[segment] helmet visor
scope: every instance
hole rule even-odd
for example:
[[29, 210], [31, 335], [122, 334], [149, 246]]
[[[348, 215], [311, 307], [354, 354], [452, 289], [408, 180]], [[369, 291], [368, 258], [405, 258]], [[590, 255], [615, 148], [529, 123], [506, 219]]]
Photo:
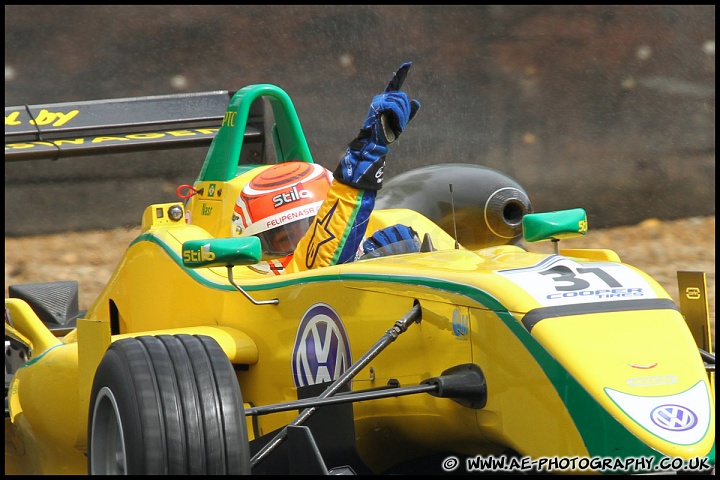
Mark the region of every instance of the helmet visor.
[[257, 234], [261, 241], [261, 245], [263, 250], [263, 258], [265, 259], [282, 257], [293, 253], [298, 243], [308, 230], [314, 219], [314, 216], [304, 218]]

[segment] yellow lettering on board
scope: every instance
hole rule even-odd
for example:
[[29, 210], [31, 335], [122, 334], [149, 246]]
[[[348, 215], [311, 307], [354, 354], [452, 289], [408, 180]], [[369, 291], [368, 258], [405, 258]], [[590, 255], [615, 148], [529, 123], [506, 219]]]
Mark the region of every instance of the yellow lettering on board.
[[36, 144], [30, 143], [15, 143], [11, 144], [6, 144], [5, 149], [6, 151], [11, 150], [21, 150], [26, 149], [33, 148], [37, 145]]
[[63, 139], [55, 140], [54, 143], [55, 144], [59, 146], [65, 144], [77, 145], [81, 145], [84, 144], [84, 138], [78, 138], [76, 139]]
[[124, 141], [128, 140], [127, 138], [119, 137], [97, 137], [93, 139], [92, 138], [92, 143], [100, 143], [108, 141]]
[[18, 119], [20, 112], [16, 111], [14, 112], [13, 112], [9, 115], [5, 117], [5, 125], [12, 125], [10, 126], [20, 125], [21, 123]]
[[197, 134], [196, 133], [189, 130], [180, 130], [176, 131], [171, 131], [165, 132], [168, 134], [175, 137], [184, 136], [194, 136]]
[[127, 138], [134, 139], [148, 139], [161, 138], [165, 136], [165, 134], [163, 133], [141, 133], [139, 134], [129, 134], [128, 133]]
[[79, 113], [79, 110], [73, 110], [67, 113], [59, 112], [51, 112], [46, 109], [42, 109], [38, 114], [35, 119], [30, 121], [31, 124], [40, 125], [48, 125], [50, 124], [55, 127], [61, 126], [67, 123]]

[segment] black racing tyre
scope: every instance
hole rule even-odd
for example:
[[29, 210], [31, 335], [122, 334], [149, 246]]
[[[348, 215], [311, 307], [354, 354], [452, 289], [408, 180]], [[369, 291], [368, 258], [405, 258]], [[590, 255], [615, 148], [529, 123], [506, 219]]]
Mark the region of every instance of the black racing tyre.
[[91, 393], [88, 422], [88, 474], [189, 474], [250, 474], [250, 455], [247, 428], [242, 398], [236, 375], [230, 361], [214, 339], [207, 336], [175, 335], [159, 335], [121, 339], [110, 345], [96, 372]]

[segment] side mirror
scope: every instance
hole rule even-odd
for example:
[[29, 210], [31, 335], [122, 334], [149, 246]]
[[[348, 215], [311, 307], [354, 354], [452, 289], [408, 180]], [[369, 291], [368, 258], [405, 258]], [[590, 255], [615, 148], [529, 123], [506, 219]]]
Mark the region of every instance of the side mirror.
[[223, 266], [250, 265], [260, 262], [262, 258], [262, 248], [258, 237], [251, 236], [249, 237], [217, 238], [185, 241], [182, 246], [183, 265], [188, 268], [216, 267]]
[[580, 208], [566, 210], [527, 214], [524, 215], [522, 220], [523, 234], [524, 239], [529, 242], [534, 242], [546, 240], [551, 240], [556, 242], [561, 239], [578, 237], [586, 235], [588, 228], [587, 219], [587, 215], [584, 209]]
[[260, 239], [254, 236], [248, 237], [216, 238], [186, 241], [182, 244], [183, 263], [186, 268], [217, 267], [223, 266], [227, 268], [228, 280], [231, 285], [255, 305], [277, 305], [279, 302], [278, 298], [258, 301], [252, 297], [233, 280], [233, 266], [251, 265], [260, 262], [262, 258], [262, 251]]

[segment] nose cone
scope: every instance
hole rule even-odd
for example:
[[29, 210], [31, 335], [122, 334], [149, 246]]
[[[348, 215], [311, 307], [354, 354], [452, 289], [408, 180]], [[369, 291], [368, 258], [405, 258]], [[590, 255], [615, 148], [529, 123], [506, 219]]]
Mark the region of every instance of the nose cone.
[[[621, 311], [547, 318], [534, 325], [530, 333], [546, 348], [604, 409], [611, 418], [605, 419], [598, 418], [596, 426], [614, 420], [647, 446], [666, 456], [687, 459], [709, 455], [714, 446], [715, 433], [714, 404], [707, 374], [693, 338], [679, 311], [669, 309]], [[597, 435], [596, 431], [581, 432], [583, 437]], [[609, 455], [611, 451], [589, 453], [592, 455]], [[572, 404], [573, 399], [567, 398], [566, 405]]]

